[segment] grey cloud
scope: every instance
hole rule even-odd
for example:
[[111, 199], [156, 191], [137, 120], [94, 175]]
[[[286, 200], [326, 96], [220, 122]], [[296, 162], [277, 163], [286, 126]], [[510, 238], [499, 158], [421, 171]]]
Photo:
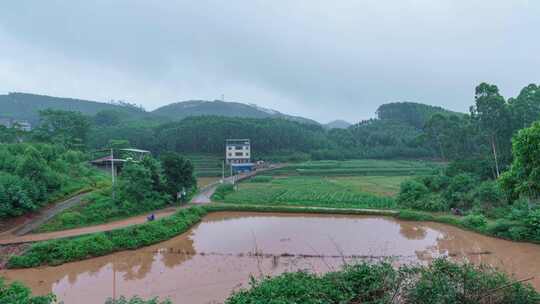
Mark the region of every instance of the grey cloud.
[[0, 90], [8, 91], [17, 90], [103, 100], [112, 98], [132, 100], [150, 109], [169, 102], [197, 98], [214, 99], [225, 93], [226, 99], [253, 102], [263, 106], [324, 121], [341, 118], [353, 121], [372, 117], [377, 106], [388, 101], [411, 100], [444, 106], [454, 110], [466, 111], [472, 100], [473, 87], [481, 81], [497, 83], [506, 95], [514, 95], [527, 83], [540, 81], [540, 42], [536, 37], [540, 22], [540, 3], [536, 1], [473, 0], [465, 1], [442, 0], [438, 1], [421, 0], [263, 1], [28, 1], [22, 0], [0, 3], [0, 70]]

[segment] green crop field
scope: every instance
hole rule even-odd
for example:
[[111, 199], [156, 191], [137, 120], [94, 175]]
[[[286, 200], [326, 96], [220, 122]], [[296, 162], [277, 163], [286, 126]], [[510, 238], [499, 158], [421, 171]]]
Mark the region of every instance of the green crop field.
[[[195, 173], [197, 177], [217, 177], [222, 175], [222, 168], [223, 156], [219, 155], [207, 154], [189, 154], [184, 156], [188, 159], [193, 163], [195, 169]], [[225, 169], [225, 175], [228, 176], [229, 174], [229, 170], [227, 166]]]
[[344, 183], [340, 180], [321, 177], [310, 176], [306, 177], [302, 176], [288, 176], [290, 177], [275, 178], [271, 179], [267, 182], [248, 182], [240, 183], [236, 191], [226, 194], [224, 199], [224, 203], [247, 204], [274, 205], [296, 205], [334, 207], [353, 208], [391, 208], [395, 207], [395, 203], [394, 199], [388, 196], [378, 195], [364, 191], [362, 192], [361, 181], [355, 180], [348, 183]]
[[443, 164], [434, 162], [424, 161], [394, 160], [349, 160], [347, 161], [311, 161], [298, 164], [294, 164], [278, 170], [272, 171], [272, 175], [290, 175], [313, 176], [400, 176], [423, 175], [429, 175], [441, 168]]
[[348, 161], [312, 161], [292, 165], [264, 173], [272, 176], [258, 177], [246, 182], [240, 183], [236, 191], [226, 193], [220, 192], [220, 199], [226, 203], [269, 205], [296, 205], [353, 208], [392, 208], [396, 206], [394, 196], [399, 192], [400, 184], [411, 176], [432, 174], [442, 168], [443, 164], [423, 161], [352, 160]]

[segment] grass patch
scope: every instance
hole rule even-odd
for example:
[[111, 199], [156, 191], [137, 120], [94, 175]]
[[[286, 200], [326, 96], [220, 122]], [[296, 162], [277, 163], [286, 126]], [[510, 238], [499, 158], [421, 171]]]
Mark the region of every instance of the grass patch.
[[186, 231], [194, 224], [200, 221], [207, 212], [203, 207], [192, 207], [191, 208], [183, 209], [171, 216], [154, 221], [119, 229], [72, 238], [53, 240], [35, 243], [26, 251], [21, 255], [17, 255], [10, 257], [8, 264], [8, 268], [23, 268], [36, 267], [42, 265], [59, 265], [65, 263], [104, 255], [123, 250], [134, 249], [164, 241], [180, 234]]

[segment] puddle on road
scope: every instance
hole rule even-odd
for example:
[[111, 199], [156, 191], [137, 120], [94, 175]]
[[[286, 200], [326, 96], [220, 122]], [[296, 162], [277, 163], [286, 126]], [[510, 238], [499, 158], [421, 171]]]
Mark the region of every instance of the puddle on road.
[[349, 263], [358, 260], [376, 260], [392, 257], [398, 263], [428, 262], [435, 257], [448, 256], [460, 260], [465, 258], [473, 262], [491, 264], [513, 274], [518, 278], [537, 276], [533, 284], [540, 290], [540, 245], [518, 243], [487, 237], [442, 224], [401, 221], [392, 218], [371, 216], [319, 215], [222, 212], [207, 215], [202, 222], [186, 233], [168, 241], [152, 246], [54, 267], [1, 271], [0, 275], [11, 281], [16, 280], [24, 282], [37, 294], [53, 292], [66, 303], [103, 303], [106, 298], [118, 295], [169, 298], [175, 303], [220, 303], [235, 289], [246, 287], [250, 276], [271, 275], [302, 269], [317, 272], [324, 272], [339, 268], [345, 258]]

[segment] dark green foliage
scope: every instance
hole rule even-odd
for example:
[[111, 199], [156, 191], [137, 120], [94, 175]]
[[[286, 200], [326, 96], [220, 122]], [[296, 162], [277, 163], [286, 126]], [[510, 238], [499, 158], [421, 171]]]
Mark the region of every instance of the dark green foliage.
[[513, 143], [512, 150], [514, 159], [511, 167], [509, 171], [503, 174], [501, 180], [501, 184], [511, 198], [515, 199], [521, 196], [527, 197], [533, 199], [540, 197], [540, 159], [537, 152], [540, 151], [540, 122], [535, 122], [530, 128], [522, 129], [513, 139]]
[[39, 112], [40, 118], [39, 127], [33, 131], [34, 137], [39, 141], [52, 143], [63, 146], [70, 149], [82, 149], [86, 143], [88, 134], [90, 127], [90, 122], [88, 117], [79, 112], [74, 112], [68, 111], [47, 109]]
[[2, 125], [0, 125], [0, 144], [7, 143], [16, 143], [20, 137], [19, 133], [21, 132], [16, 129], [17, 128], [8, 128]]
[[401, 184], [401, 189], [397, 200], [399, 205], [405, 207], [413, 208], [414, 204], [428, 194], [429, 192], [428, 188], [422, 183], [416, 180], [407, 180]]
[[456, 207], [466, 209], [470, 209], [472, 206], [473, 200], [471, 191], [477, 186], [478, 180], [474, 176], [470, 174], [463, 173], [452, 177], [447, 187], [442, 194], [444, 198], [450, 207]]
[[282, 119], [268, 119], [238, 118], [211, 116], [204, 116], [200, 117], [189, 117], [179, 122], [162, 125], [155, 129], [155, 139], [156, 145], [153, 149], [161, 151], [167, 150], [187, 153], [223, 153], [225, 138], [252, 138], [252, 149], [258, 153], [270, 154], [286, 150], [308, 152], [315, 149], [332, 146], [325, 134], [325, 130], [319, 125], [304, 124]]
[[411, 102], [395, 102], [393, 103], [388, 103], [380, 106], [377, 110], [378, 118], [382, 120], [390, 120], [403, 122], [416, 128], [419, 129], [423, 128], [428, 120], [433, 116], [437, 114], [447, 116], [452, 114], [463, 115], [447, 110], [443, 108], [429, 105]]
[[498, 184], [494, 181], [485, 181], [477, 185], [472, 192], [472, 198], [476, 209], [481, 210], [485, 213], [491, 212], [495, 208], [505, 207], [507, 203], [502, 190]]
[[[159, 172], [152, 172], [151, 169], [144, 165], [144, 163], [127, 162], [123, 167], [121, 175], [119, 177], [118, 187], [119, 193], [119, 202], [126, 202], [139, 203], [148, 200], [154, 199], [160, 196], [159, 189], [154, 187], [160, 187], [160, 179]], [[153, 173], [157, 174], [157, 177], [154, 177]], [[153, 177], [157, 179], [157, 181], [153, 179]]]
[[22, 284], [17, 282], [10, 284], [6, 284], [0, 276], [0, 303], [4, 303], [6, 304], [10, 303], [17, 304], [51, 304], [56, 303], [56, 298], [54, 295], [50, 294], [46, 296], [32, 297], [31, 290]]
[[87, 189], [95, 188], [100, 180], [103, 180], [103, 175], [86, 164], [86, 156], [80, 152], [66, 149], [62, 147], [43, 144], [6, 144], [0, 146], [0, 218], [18, 216], [35, 210], [56, 199]]
[[12, 256], [9, 260], [8, 265], [9, 268], [22, 268], [35, 267], [41, 265], [59, 265], [64, 263], [107, 254], [117, 251], [129, 249], [134, 249], [163, 241], [169, 239], [186, 231], [194, 224], [198, 222], [206, 213], [205, 209], [200, 207], [192, 207], [187, 209], [183, 209], [171, 216], [154, 221], [115, 230], [72, 238], [46, 241], [33, 244], [30, 248], [21, 255]]
[[122, 120], [126, 119], [127, 114], [117, 110], [111, 110], [102, 110], [95, 114], [94, 119], [94, 124], [97, 126], [114, 126], [119, 125], [122, 121]]
[[487, 220], [485, 216], [481, 214], [470, 214], [462, 218], [462, 223], [467, 227], [475, 229], [483, 229], [487, 224]]
[[184, 159], [179, 153], [167, 153], [161, 156], [161, 161], [165, 178], [165, 188], [168, 194], [174, 198], [177, 198], [177, 193], [184, 191], [188, 191], [191, 189], [196, 187], [196, 182], [193, 165], [190, 160]]
[[[452, 304], [473, 304], [484, 303], [497, 304], [514, 303], [519, 304], [532, 303], [538, 303], [540, 296], [530, 285], [525, 285], [517, 283], [512, 284], [512, 280], [504, 274], [486, 266], [482, 266], [478, 267], [471, 264], [455, 264], [443, 259], [438, 259], [427, 267], [423, 267], [413, 268], [412, 271], [417, 278], [408, 283], [403, 290], [404, 298], [406, 299], [404, 303], [425, 304], [439, 303]], [[502, 289], [496, 289], [500, 287], [507, 287]]]
[[405, 122], [388, 119], [371, 119], [359, 123], [352, 126], [345, 130], [335, 129], [330, 131], [330, 138], [337, 143], [338, 146], [342, 148], [341, 152], [352, 151], [356, 158], [414, 158], [427, 157], [432, 155], [432, 151], [418, 140], [423, 131]]
[[226, 183], [227, 184], [222, 184], [217, 187], [213, 195], [212, 196], [212, 200], [219, 201], [220, 201], [224, 200], [226, 195], [230, 193], [234, 192], [234, 187], [232, 184]]
[[[531, 286], [515, 283], [504, 274], [488, 267], [477, 267], [470, 264], [458, 265], [443, 259], [434, 261], [430, 266], [404, 266], [396, 270], [389, 263], [349, 265], [341, 271], [327, 273], [321, 276], [305, 272], [286, 273], [276, 277], [259, 280], [252, 279], [250, 289], [237, 291], [227, 300], [225, 304], [253, 304], [264, 303], [279, 304], [292, 303], [315, 304], [355, 303], [366, 303], [377, 304], [390, 303], [392, 299], [400, 299], [399, 303], [410, 304], [432, 304], [436, 303], [447, 304], [504, 304], [508, 303], [531, 304], [539, 303], [540, 296]], [[486, 297], [487, 293], [491, 293], [490, 298]]]
[[445, 170], [444, 174], [449, 177], [452, 177], [463, 173], [467, 173], [476, 176], [482, 180], [485, 180], [495, 178], [495, 175], [490, 164], [491, 161], [489, 159], [477, 158], [470, 158], [466, 159], [455, 160], [449, 163]]

